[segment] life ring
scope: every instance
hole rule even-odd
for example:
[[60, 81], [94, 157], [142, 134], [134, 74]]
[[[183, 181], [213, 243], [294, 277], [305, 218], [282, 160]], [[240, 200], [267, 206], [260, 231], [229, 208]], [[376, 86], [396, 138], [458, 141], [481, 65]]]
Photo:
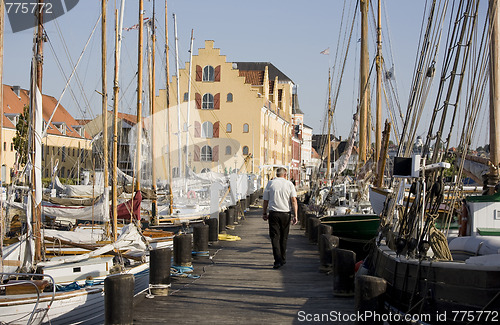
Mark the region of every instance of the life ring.
[[459, 217], [459, 236], [465, 236], [467, 235], [468, 223], [469, 216], [468, 213], [467, 205], [465, 201], [465, 199], [462, 204], [462, 208], [461, 213]]
[[196, 198], [196, 192], [192, 190], [189, 190], [187, 193], [187, 198], [189, 199], [193, 198], [192, 199]]

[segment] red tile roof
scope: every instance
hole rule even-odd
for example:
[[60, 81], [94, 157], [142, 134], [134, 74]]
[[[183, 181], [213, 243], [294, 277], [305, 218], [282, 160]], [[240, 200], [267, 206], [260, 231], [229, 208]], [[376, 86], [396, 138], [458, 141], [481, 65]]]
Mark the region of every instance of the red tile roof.
[[[19, 98], [14, 91], [12, 86], [7, 85], [3, 85], [3, 105], [4, 109], [3, 124], [5, 128], [15, 128], [15, 126], [7, 116], [10, 114], [22, 114], [25, 105], [29, 105], [30, 102], [29, 93], [26, 89], [20, 89], [19, 94]], [[59, 105], [48, 130], [47, 131], [48, 134], [59, 135], [63, 135], [54, 124], [63, 123], [66, 125], [66, 136], [78, 138], [82, 138], [78, 132], [72, 127], [80, 125], [67, 111], [62, 105]], [[46, 95], [42, 95], [42, 106], [43, 111], [42, 115], [45, 122], [49, 120], [56, 105], [57, 101], [54, 97]], [[84, 133], [86, 138], [90, 138], [88, 134]]]

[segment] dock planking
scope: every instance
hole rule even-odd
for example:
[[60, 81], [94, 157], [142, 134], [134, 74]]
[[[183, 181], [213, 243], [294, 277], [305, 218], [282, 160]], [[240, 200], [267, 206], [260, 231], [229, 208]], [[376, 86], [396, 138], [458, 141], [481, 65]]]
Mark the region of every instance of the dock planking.
[[291, 226], [287, 254], [287, 264], [278, 270], [272, 269], [273, 259], [267, 224], [261, 219], [262, 209], [252, 208], [233, 230], [227, 230], [229, 234], [241, 237], [240, 241], [220, 241], [210, 246], [211, 260], [206, 257], [193, 258], [194, 274], [202, 276], [197, 279], [173, 277], [169, 296], [139, 299], [134, 308], [134, 324], [158, 324], [162, 323], [185, 324], [189, 323], [208, 324], [311, 324], [320, 322], [308, 322], [306, 317], [332, 321], [331, 315], [354, 313], [354, 298], [341, 298], [333, 296], [333, 277], [319, 272], [319, 253], [316, 245], [310, 244], [299, 225]]

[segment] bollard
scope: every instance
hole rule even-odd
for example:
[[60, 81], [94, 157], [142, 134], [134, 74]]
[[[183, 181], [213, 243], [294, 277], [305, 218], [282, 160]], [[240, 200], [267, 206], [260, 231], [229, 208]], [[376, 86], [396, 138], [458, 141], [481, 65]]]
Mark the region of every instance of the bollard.
[[302, 225], [304, 224], [305, 212], [305, 205], [303, 203], [299, 203], [298, 206], [298, 219], [302, 230]]
[[104, 288], [105, 293], [104, 297], [105, 311], [105, 324], [111, 325], [112, 324], [133, 324], [133, 307], [134, 285], [135, 282], [133, 274], [118, 274], [107, 276], [104, 281]]
[[333, 228], [329, 225], [324, 224], [320, 224], [318, 230], [318, 238], [317, 242], [319, 246], [319, 238], [324, 234], [331, 235], [333, 230]]
[[319, 244], [320, 266], [320, 272], [328, 273], [332, 271], [332, 252], [334, 248], [338, 247], [339, 243], [339, 238], [330, 234], [322, 234], [319, 239]]
[[168, 289], [171, 285], [170, 272], [171, 264], [172, 252], [170, 248], [162, 248], [150, 251], [150, 266], [149, 281], [151, 293], [156, 296], [168, 296]]
[[228, 211], [227, 225], [232, 225], [235, 223], [236, 217], [235, 219], [236, 213], [237, 211], [236, 206], [230, 206], [228, 210], [226, 211]]
[[207, 225], [201, 224], [194, 227], [193, 228], [193, 250], [195, 255], [198, 256], [209, 256], [208, 251], [209, 226]]
[[309, 218], [313, 217], [317, 217], [316, 216], [315, 214], [311, 212], [307, 212], [305, 215], [305, 235], [308, 236], [309, 232]]
[[174, 251], [174, 266], [191, 267], [192, 265], [192, 238], [191, 234], [181, 234], [175, 236], [173, 241]]
[[226, 215], [223, 213], [219, 213], [219, 218], [210, 218], [206, 220], [207, 225], [209, 226], [209, 230], [208, 241], [212, 243], [218, 241], [219, 225], [221, 214]]
[[[355, 309], [358, 313], [373, 312], [383, 313], [384, 305], [383, 297], [386, 291], [387, 283], [384, 279], [378, 277], [366, 275], [361, 275], [356, 277], [355, 294]], [[378, 322], [373, 319], [366, 322], [369, 324], [384, 324], [380, 319]]]
[[355, 272], [356, 254], [352, 251], [336, 248], [334, 248], [332, 252], [333, 272], [333, 292], [334, 296], [350, 297], [354, 295], [354, 280]]
[[228, 220], [228, 216], [229, 210], [226, 210], [222, 212], [219, 212], [218, 225], [218, 232], [221, 233], [224, 231], [225, 231]]
[[321, 223], [320, 219], [316, 217], [310, 217], [308, 220], [309, 225], [309, 229], [308, 233], [309, 243], [315, 244], [317, 243], [318, 235], [318, 229]]

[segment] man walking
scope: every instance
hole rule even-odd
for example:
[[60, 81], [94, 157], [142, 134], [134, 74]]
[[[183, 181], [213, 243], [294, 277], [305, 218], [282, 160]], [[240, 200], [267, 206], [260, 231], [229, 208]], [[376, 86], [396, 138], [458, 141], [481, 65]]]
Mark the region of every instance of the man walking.
[[[277, 269], [286, 263], [286, 254], [287, 240], [289, 232], [290, 222], [294, 225], [298, 222], [297, 215], [298, 211], [295, 186], [291, 182], [286, 179], [286, 169], [281, 167], [276, 170], [276, 178], [268, 182], [263, 195], [263, 219], [269, 223], [269, 233], [271, 240], [274, 258], [274, 263], [273, 268]], [[293, 210], [293, 218], [291, 221], [291, 213]], [[266, 212], [269, 206], [269, 216]]]

